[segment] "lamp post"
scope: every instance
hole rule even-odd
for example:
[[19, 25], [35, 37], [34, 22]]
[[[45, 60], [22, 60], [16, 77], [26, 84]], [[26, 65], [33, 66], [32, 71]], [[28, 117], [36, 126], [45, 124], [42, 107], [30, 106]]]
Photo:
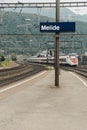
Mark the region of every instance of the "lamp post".
[[32, 39], [30, 39], [30, 46], [31, 48]]
[[31, 24], [27, 24], [27, 22], [31, 20], [32, 19], [25, 19], [26, 23], [26, 30], [26, 34], [28, 34], [28, 25], [29, 25]]
[[48, 59], [49, 61], [48, 56], [48, 52], [49, 48], [48, 50], [48, 44], [46, 42], [47, 48], [47, 66], [48, 64]]
[[49, 48], [48, 47], [48, 43], [47, 42], [43, 44], [47, 45], [46, 46], [46, 51], [47, 49], [46, 53], [47, 61], [47, 66], [48, 64], [48, 59], [49, 61], [48, 54]]

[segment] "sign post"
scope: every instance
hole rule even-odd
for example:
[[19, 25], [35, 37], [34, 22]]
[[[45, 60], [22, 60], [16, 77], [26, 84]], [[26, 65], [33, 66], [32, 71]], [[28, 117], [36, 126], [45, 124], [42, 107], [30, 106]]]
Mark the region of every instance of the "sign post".
[[[59, 33], [56, 33], [55, 40], [55, 56], [54, 61], [55, 59], [55, 86], [58, 87], [59, 87]], [[59, 19], [60, 15], [59, 17], [60, 13], [60, 0], [56, 0], [56, 22], [59, 22], [60, 17]]]
[[59, 87], [59, 67], [60, 69], [59, 64], [59, 33], [62, 32], [60, 33], [65, 32], [75, 32], [75, 22], [59, 22], [60, 7], [60, 0], [56, 0], [56, 22], [44, 22], [40, 23], [40, 31], [44, 33], [44, 32], [48, 32], [46, 33], [51, 32], [51, 33], [54, 32], [55, 34], [55, 53], [54, 57], [55, 63], [55, 86], [58, 87]]

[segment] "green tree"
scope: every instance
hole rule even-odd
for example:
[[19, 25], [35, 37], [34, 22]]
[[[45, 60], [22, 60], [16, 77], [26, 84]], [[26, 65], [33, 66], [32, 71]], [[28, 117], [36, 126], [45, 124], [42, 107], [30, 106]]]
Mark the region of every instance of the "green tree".
[[15, 53], [11, 55], [12, 62], [13, 61], [17, 61], [17, 57]]
[[1, 61], [5, 61], [5, 57], [2, 55], [1, 54], [0, 59]]

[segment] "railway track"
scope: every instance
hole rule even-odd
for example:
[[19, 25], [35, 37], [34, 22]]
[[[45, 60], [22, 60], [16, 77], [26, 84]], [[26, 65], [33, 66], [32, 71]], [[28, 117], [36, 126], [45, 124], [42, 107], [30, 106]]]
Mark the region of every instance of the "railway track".
[[13, 68], [1, 69], [0, 72], [0, 87], [11, 83], [19, 80], [25, 78], [29, 76], [31, 76], [43, 70], [45, 70], [45, 67], [39, 64], [40, 65], [36, 64], [31, 64], [27, 62], [23, 63], [18, 66]]
[[87, 78], [87, 66], [80, 66], [76, 67], [64, 66], [60, 66], [62, 67], [60, 68], [65, 70], [74, 72], [86, 78]]

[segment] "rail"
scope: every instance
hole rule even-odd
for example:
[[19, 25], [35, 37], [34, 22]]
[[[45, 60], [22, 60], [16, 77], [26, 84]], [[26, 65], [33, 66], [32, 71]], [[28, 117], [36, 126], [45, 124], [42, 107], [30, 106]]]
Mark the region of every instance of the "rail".
[[3, 69], [0, 70], [0, 87], [6, 85], [10, 83], [12, 83], [27, 77], [30, 76], [31, 76], [43, 70], [45, 70], [45, 67], [44, 66], [39, 64], [40, 65], [36, 64], [33, 64], [25, 63], [23, 64], [22, 64], [18, 66], [13, 68]]
[[61, 70], [62, 69], [74, 72], [86, 78], [87, 78], [87, 66], [81, 66], [75, 67], [65, 66], [61, 66]]

